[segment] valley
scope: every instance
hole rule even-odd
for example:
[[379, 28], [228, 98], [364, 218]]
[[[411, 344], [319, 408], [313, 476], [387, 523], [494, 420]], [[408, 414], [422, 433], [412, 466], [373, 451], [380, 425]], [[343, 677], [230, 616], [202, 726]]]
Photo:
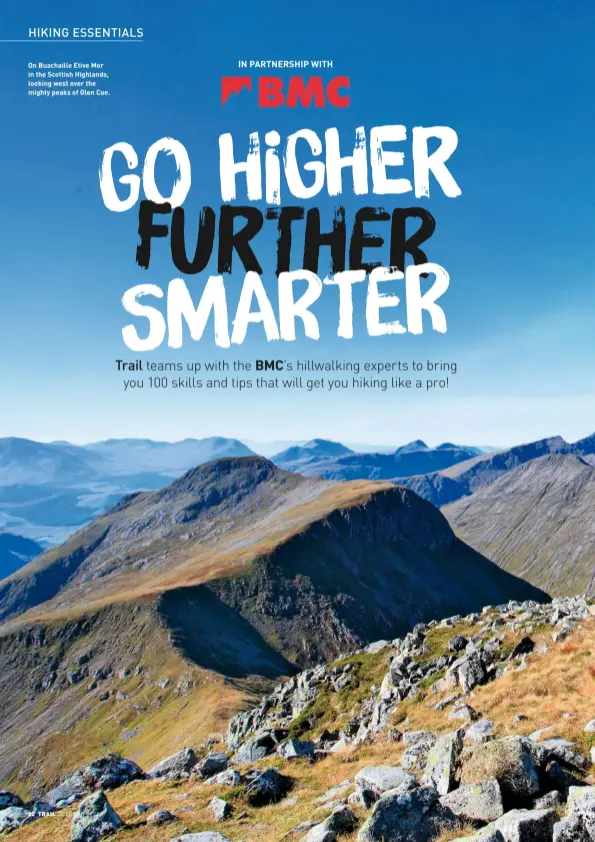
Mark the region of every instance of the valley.
[[[155, 487], [129, 492], [76, 529], [65, 541], [45, 549], [19, 536], [2, 533], [13, 567], [0, 583], [0, 698], [3, 704], [0, 747], [0, 781], [11, 798], [0, 791], [0, 825], [25, 842], [67, 839], [98, 810], [112, 818], [100, 835], [156, 842], [276, 842], [283, 837], [308, 842], [436, 842], [491, 829], [494, 842], [518, 842], [517, 811], [549, 842], [556, 822], [574, 821], [572, 787], [591, 788], [590, 737], [583, 734], [593, 696], [593, 493], [592, 437], [570, 445], [557, 437], [493, 453], [447, 443], [432, 448], [418, 440], [388, 453], [367, 453], [321, 439], [292, 445], [267, 460], [233, 439], [177, 443], [107, 441], [86, 447], [27, 445], [28, 459], [14, 458], [14, 443], [0, 451], [0, 476], [17, 467], [30, 489], [43, 475], [128, 477], [139, 465], [161, 478]], [[447, 812], [463, 798], [478, 729], [477, 745], [513, 746], [533, 757], [539, 784], [531, 796], [511, 796], [504, 772], [476, 780], [497, 800], [485, 815]], [[415, 816], [419, 797], [434, 807], [412, 836], [403, 835], [393, 809]], [[434, 747], [456, 746], [446, 780]], [[186, 459], [228, 450], [232, 453], [181, 471]], [[407, 784], [399, 793], [366, 782], [385, 779]], [[552, 762], [563, 769], [557, 780], [547, 778]], [[201, 763], [220, 769], [220, 773], [199, 772]], [[107, 785], [92, 776], [105, 767]], [[34, 803], [51, 804], [42, 818]], [[117, 777], [136, 768], [129, 784]], [[408, 475], [389, 476], [398, 467]], [[21, 504], [31, 492], [21, 488]]]

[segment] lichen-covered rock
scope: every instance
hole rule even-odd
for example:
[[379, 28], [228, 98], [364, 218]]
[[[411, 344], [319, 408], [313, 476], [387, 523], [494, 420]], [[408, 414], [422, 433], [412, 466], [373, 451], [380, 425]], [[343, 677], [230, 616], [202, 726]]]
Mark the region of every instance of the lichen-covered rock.
[[161, 826], [175, 820], [175, 816], [168, 810], [162, 809], [153, 813], [147, 817], [147, 824], [155, 826]]
[[287, 760], [299, 758], [308, 759], [313, 759], [316, 748], [316, 744], [311, 741], [305, 741], [293, 738], [290, 738], [280, 743], [276, 749], [278, 754]]
[[290, 789], [291, 781], [288, 777], [281, 774], [276, 769], [272, 768], [260, 773], [256, 773], [246, 787], [246, 792], [250, 806], [262, 806], [279, 801], [287, 792]]
[[125, 758], [118, 754], [112, 754], [95, 760], [78, 770], [56, 787], [46, 793], [44, 800], [53, 805], [76, 800], [87, 794], [100, 789], [107, 790], [116, 788], [134, 780], [143, 778], [144, 774], [141, 768], [134, 762]]
[[209, 754], [198, 763], [194, 768], [194, 770], [201, 778], [206, 779], [211, 777], [227, 769], [229, 761], [227, 756], [222, 753], [213, 752]]
[[400, 790], [404, 792], [413, 788], [417, 785], [417, 781], [414, 775], [410, 774], [400, 767], [396, 767], [384, 765], [372, 766], [365, 767], [358, 772], [355, 777], [355, 782], [359, 789], [365, 791], [369, 791], [378, 797], [390, 790]]
[[588, 833], [580, 817], [576, 816], [571, 816], [568, 818], [564, 818], [560, 821], [554, 824], [553, 831], [553, 842], [592, 842], [592, 838]]
[[71, 842], [95, 842], [116, 832], [122, 825], [122, 821], [107, 799], [102, 790], [89, 796], [82, 801], [73, 817], [71, 825]]
[[592, 842], [595, 838], [595, 786], [587, 786], [583, 787], [571, 787], [568, 794], [567, 808], [564, 818], [554, 826], [554, 842]]
[[268, 731], [257, 735], [243, 743], [233, 757], [232, 762], [237, 765], [246, 765], [254, 763], [264, 758], [274, 752], [277, 744], [273, 736]]
[[495, 778], [488, 778], [477, 784], [464, 785], [444, 796], [440, 800], [441, 804], [449, 809], [464, 822], [494, 822], [504, 814], [501, 791], [498, 782]]
[[464, 738], [466, 743], [480, 743], [487, 742], [494, 738], [495, 732], [495, 726], [492, 720], [486, 719], [482, 719], [467, 727]]
[[208, 779], [208, 783], [212, 785], [217, 785], [231, 787], [239, 786], [241, 782], [241, 774], [236, 770], [227, 768], [225, 771], [219, 773]]
[[517, 809], [507, 813], [495, 822], [495, 827], [500, 831], [506, 842], [549, 842], [552, 838], [554, 822], [556, 817], [555, 810], [529, 810]]
[[497, 779], [504, 795], [514, 804], [533, 797], [539, 793], [539, 779], [532, 747], [529, 741], [521, 737], [511, 737], [474, 746], [464, 759], [461, 774], [461, 782], [466, 783], [478, 783], [488, 777], [493, 777]]
[[192, 749], [186, 748], [162, 760], [147, 773], [148, 779], [166, 779], [173, 780], [182, 778], [188, 775], [193, 768], [197, 765], [198, 759]]
[[454, 815], [440, 804], [436, 790], [432, 787], [419, 787], [401, 795], [387, 795], [377, 801], [370, 816], [359, 831], [358, 838], [361, 842], [427, 842], [443, 831], [456, 827], [458, 821]]
[[230, 817], [232, 813], [232, 808], [230, 804], [222, 798], [214, 797], [209, 803], [209, 808], [213, 816], [216, 821], [222, 821]]
[[24, 825], [29, 823], [37, 818], [32, 812], [22, 807], [16, 806], [13, 806], [0, 810], [0, 834], [4, 831], [10, 831], [15, 830]]
[[461, 730], [457, 730], [440, 738], [430, 750], [427, 759], [422, 784], [434, 786], [439, 795], [445, 795], [453, 788], [457, 763], [463, 746]]

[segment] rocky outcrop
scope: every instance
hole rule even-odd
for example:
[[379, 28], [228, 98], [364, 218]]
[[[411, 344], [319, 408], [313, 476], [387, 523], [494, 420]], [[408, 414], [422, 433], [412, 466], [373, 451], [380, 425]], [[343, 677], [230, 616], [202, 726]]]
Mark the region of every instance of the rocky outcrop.
[[[452, 717], [471, 722], [475, 717], [473, 709], [457, 698], [494, 679], [511, 669], [531, 651], [533, 642], [528, 634], [521, 635], [520, 644], [512, 652], [503, 648], [503, 637], [498, 634], [507, 626], [519, 633], [539, 625], [550, 625], [554, 635], [557, 630], [571, 629], [591, 615], [588, 602], [584, 597], [556, 598], [550, 605], [529, 601], [485, 608], [480, 613], [417, 624], [404, 638], [371, 646], [358, 653], [386, 654], [387, 671], [381, 683], [361, 705], [360, 712], [351, 719], [349, 729], [335, 735], [336, 744], [356, 746], [385, 729], [401, 702], [415, 697], [422, 686], [428, 687], [435, 676], [435, 690], [451, 690]], [[227, 738], [229, 746], [239, 752], [245, 763], [255, 762], [257, 745], [268, 746], [258, 750], [260, 758], [273, 751], [275, 744], [299, 717], [307, 722], [307, 713], [321, 693], [339, 693], [350, 684], [353, 664], [340, 659], [337, 663], [305, 671], [278, 686], [255, 707], [230, 719]], [[433, 658], [428, 658], [425, 649], [426, 636], [432, 629], [452, 627], [460, 622], [480, 627], [475, 641], [465, 641], [465, 652], [462, 656], [459, 641], [452, 652], [451, 646]], [[409, 771], [422, 771], [435, 740], [431, 734], [408, 747], [402, 764]], [[469, 731], [469, 742], [484, 742], [489, 738], [490, 724], [484, 721]], [[333, 745], [326, 743], [325, 750]]]
[[62, 783], [50, 790], [45, 795], [44, 800], [51, 805], [59, 807], [66, 806], [80, 799], [86, 794], [98, 789], [109, 790], [120, 786], [131, 781], [145, 777], [142, 769], [132, 761], [126, 759], [117, 754], [112, 754], [106, 757], [100, 758], [85, 766], [66, 779]]

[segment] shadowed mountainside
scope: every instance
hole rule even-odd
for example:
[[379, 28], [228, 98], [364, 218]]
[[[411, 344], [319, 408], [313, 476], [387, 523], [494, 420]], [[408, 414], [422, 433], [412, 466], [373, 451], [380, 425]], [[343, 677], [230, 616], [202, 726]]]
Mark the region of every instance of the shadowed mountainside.
[[[207, 588], [259, 632], [263, 639], [289, 661], [303, 665], [329, 657], [358, 642], [400, 633], [419, 620], [439, 616], [449, 611], [471, 610], [496, 599], [544, 597], [521, 581], [509, 576], [456, 539], [441, 512], [409, 490], [388, 484], [361, 482], [335, 484], [284, 472], [262, 457], [218, 460], [191, 471], [158, 492], [132, 494], [59, 547], [53, 548], [0, 584], [0, 619], [18, 618], [19, 623], [43, 617], [65, 617], [112, 602], [159, 598], [163, 593], [189, 588]], [[206, 597], [198, 591], [195, 612]]]
[[480, 552], [505, 569], [554, 595], [568, 595], [582, 592], [595, 595], [595, 522], [593, 518], [595, 507], [595, 468], [574, 454], [551, 454], [525, 464], [504, 475], [488, 486], [444, 509], [444, 513], [459, 536]]

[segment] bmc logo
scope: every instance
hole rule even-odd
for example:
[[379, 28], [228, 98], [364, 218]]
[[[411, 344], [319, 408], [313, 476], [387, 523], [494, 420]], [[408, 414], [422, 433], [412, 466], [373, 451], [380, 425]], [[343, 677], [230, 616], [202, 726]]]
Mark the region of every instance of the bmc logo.
[[[300, 76], [293, 76], [286, 80], [271, 76], [258, 76], [257, 83], [258, 107], [265, 107], [309, 107], [313, 105], [318, 108], [329, 105], [335, 107], [348, 107], [350, 103], [349, 89], [351, 80], [346, 76], [337, 76], [325, 83], [321, 76], [312, 76], [306, 79]], [[238, 94], [245, 89], [253, 91], [252, 76], [228, 76], [221, 79], [221, 104], [224, 105], [232, 94]]]

